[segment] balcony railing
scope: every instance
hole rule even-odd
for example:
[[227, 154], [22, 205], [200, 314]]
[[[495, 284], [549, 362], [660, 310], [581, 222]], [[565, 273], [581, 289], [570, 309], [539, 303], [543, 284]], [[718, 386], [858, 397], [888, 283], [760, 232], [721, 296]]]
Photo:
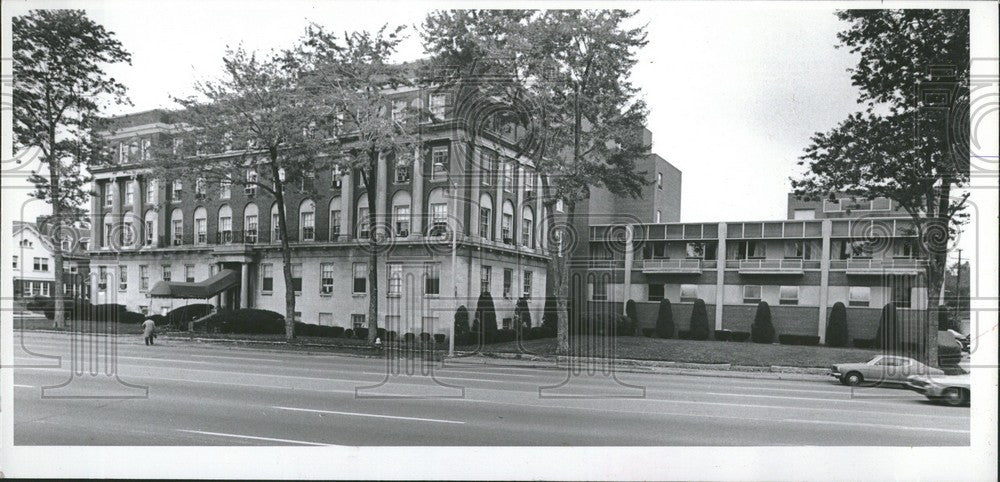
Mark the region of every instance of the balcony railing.
[[701, 259], [652, 259], [650, 260], [641, 260], [636, 262], [638, 268], [644, 273], [665, 273], [688, 274], [701, 274], [703, 269], [703, 264]]
[[926, 261], [915, 259], [849, 259], [847, 260], [835, 260], [831, 261], [831, 269], [845, 270], [848, 275], [879, 275], [883, 274], [916, 275], [923, 271], [926, 265]]
[[803, 264], [803, 260], [799, 259], [746, 259], [744, 260], [739, 260], [739, 272], [742, 274], [802, 274], [804, 269]]

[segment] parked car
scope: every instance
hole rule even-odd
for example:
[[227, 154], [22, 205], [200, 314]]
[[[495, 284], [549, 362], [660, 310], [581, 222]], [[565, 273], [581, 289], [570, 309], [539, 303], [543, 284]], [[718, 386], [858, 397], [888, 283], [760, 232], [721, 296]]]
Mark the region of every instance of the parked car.
[[969, 403], [971, 394], [970, 374], [962, 369], [962, 374], [936, 376], [920, 375], [911, 375], [907, 380], [907, 388], [922, 394], [932, 401], [945, 403], [952, 406], [961, 406]]
[[930, 367], [911, 358], [892, 355], [877, 355], [865, 363], [851, 363], [832, 365], [830, 375], [840, 380], [843, 384], [851, 386], [859, 385], [865, 382], [882, 383], [905, 384], [909, 376], [921, 374], [935, 376], [945, 375], [942, 370]]

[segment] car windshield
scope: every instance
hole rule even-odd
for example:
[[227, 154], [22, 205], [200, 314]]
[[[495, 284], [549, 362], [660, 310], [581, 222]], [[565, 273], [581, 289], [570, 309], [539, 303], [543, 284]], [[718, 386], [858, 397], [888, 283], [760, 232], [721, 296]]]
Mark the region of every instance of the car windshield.
[[868, 364], [872, 364], [874, 363], [881, 358], [882, 358], [882, 355], [877, 355], [875, 356], [866, 362]]

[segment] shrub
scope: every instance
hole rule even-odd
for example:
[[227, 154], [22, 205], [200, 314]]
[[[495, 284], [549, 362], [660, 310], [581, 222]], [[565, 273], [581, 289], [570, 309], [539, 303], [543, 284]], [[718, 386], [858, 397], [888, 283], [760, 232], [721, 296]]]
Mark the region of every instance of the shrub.
[[467, 309], [464, 305], [458, 307], [454, 316], [454, 334], [457, 340], [461, 340], [470, 331], [469, 322], [469, 313]]
[[642, 336], [646, 337], [651, 338], [655, 337], [656, 332], [655, 329], [651, 328], [642, 328]]
[[736, 342], [747, 342], [751, 336], [751, 332], [739, 331], [731, 331], [729, 336], [731, 341]]
[[385, 339], [386, 341], [386, 329], [382, 328], [377, 328], [376, 334], [378, 338], [379, 338], [384, 341]]
[[714, 333], [714, 337], [716, 341], [730, 341], [732, 332], [729, 330], [722, 329], [724, 330], [716, 330]]
[[354, 331], [354, 336], [359, 339], [367, 339], [369, 330], [368, 328], [356, 328]]
[[887, 350], [891, 350], [894, 346], [897, 339], [896, 308], [894, 303], [890, 302], [885, 305], [882, 310], [875, 339], [878, 347]]
[[557, 306], [556, 297], [548, 296], [545, 300], [543, 311], [542, 326], [547, 327], [554, 332], [557, 330]]
[[538, 327], [533, 327], [531, 330], [531, 336], [535, 339], [539, 339], [550, 338], [555, 337], [555, 331], [547, 326], [542, 326]]
[[952, 328], [952, 326], [948, 307], [945, 305], [939, 305], [937, 309], [938, 327], [938, 331], [944, 331]]
[[354, 331], [351, 329], [346, 329], [344, 333], [344, 337], [347, 338], [354, 338]]
[[956, 343], [938, 344], [938, 362], [941, 367], [953, 367], [958, 365], [962, 358], [962, 351]]
[[614, 321], [615, 319], [614, 325], [608, 334], [614, 336], [632, 336], [634, 332], [634, 327], [635, 323], [633, 319], [626, 315], [619, 315], [621, 314], [615, 316]]
[[816, 346], [819, 346], [819, 337], [814, 335], [778, 335], [779, 343], [786, 345]]
[[186, 330], [190, 322], [208, 315], [213, 311], [214, 305], [199, 303], [179, 307], [169, 312], [166, 316], [168, 323], [178, 329]]
[[121, 320], [124, 318], [127, 311], [125, 306], [120, 304], [98, 304], [93, 306], [90, 315], [88, 319], [92, 321], [102, 321], [112, 322]]
[[515, 339], [515, 333], [513, 329], [499, 329], [495, 337], [495, 342], [500, 343], [514, 341]]
[[432, 338], [431, 334], [427, 332], [421, 332], [419, 336], [421, 343], [428, 344], [431, 342]]
[[626, 301], [625, 307], [626, 317], [631, 320], [630, 327], [630, 331], [629, 335], [641, 336], [641, 329], [639, 328], [640, 322], [636, 303], [631, 299]]
[[708, 340], [710, 333], [707, 316], [707, 310], [704, 300], [698, 298], [695, 302], [693, 306], [690, 323], [690, 329], [689, 334], [692, 340]]
[[519, 337], [523, 337], [526, 332], [530, 330], [532, 322], [529, 308], [527, 300], [521, 296], [516, 303], [514, 313], [514, 321], [513, 326]]
[[408, 332], [404, 334], [403, 339], [404, 344], [408, 345], [412, 345], [415, 344], [416, 336], [413, 332]]
[[491, 343], [496, 340], [498, 327], [494, 303], [492, 297], [488, 291], [481, 293], [477, 303], [476, 318], [480, 323], [482, 332], [485, 334], [485, 343]]
[[145, 317], [153, 320], [156, 326], [166, 326], [168, 323], [168, 319], [166, 316], [158, 314], [155, 314]]
[[848, 333], [848, 328], [846, 316], [846, 307], [841, 301], [834, 304], [831, 310], [826, 329], [826, 345], [833, 347], [846, 347], [849, 340]]
[[147, 317], [141, 313], [127, 311], [122, 314], [118, 321], [122, 323], [135, 324], [140, 324], [145, 321]]
[[677, 337], [679, 339], [688, 340], [692, 339], [689, 330], [678, 330]]
[[858, 338], [853, 338], [853, 347], [858, 348], [873, 348], [877, 346], [876, 339]]
[[447, 340], [447, 336], [444, 334], [438, 333], [433, 336], [435, 343], [441, 345], [445, 344]]
[[278, 313], [268, 310], [244, 308], [244, 309], [221, 310], [203, 319], [200, 325], [206, 327], [211, 331], [217, 331], [223, 333], [258, 334], [284, 334], [284, 318]]
[[763, 301], [758, 303], [754, 321], [751, 327], [751, 338], [754, 343], [764, 343], [768, 344], [774, 342], [775, 335], [775, 331], [771, 321], [771, 313], [767, 302]]
[[395, 331], [389, 330], [386, 334], [386, 342], [388, 343], [392, 343], [396, 341], [398, 337], [398, 333]]
[[295, 322], [295, 331], [296, 335], [334, 338], [341, 337], [344, 331], [344, 327], [334, 326], [325, 326], [300, 322]]
[[673, 338], [675, 329], [672, 312], [672, 307], [670, 301], [665, 298], [660, 301], [658, 315], [656, 323], [656, 333], [658, 338], [668, 339]]

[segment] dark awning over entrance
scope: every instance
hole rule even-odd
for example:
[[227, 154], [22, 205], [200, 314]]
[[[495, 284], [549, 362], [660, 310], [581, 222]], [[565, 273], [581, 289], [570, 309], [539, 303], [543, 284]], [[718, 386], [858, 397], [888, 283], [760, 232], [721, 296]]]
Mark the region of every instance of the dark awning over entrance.
[[239, 278], [238, 274], [232, 270], [221, 270], [219, 273], [203, 281], [194, 283], [161, 281], [153, 286], [149, 293], [150, 297], [157, 298], [174, 298], [207, 299], [212, 297], [227, 289], [237, 285]]

